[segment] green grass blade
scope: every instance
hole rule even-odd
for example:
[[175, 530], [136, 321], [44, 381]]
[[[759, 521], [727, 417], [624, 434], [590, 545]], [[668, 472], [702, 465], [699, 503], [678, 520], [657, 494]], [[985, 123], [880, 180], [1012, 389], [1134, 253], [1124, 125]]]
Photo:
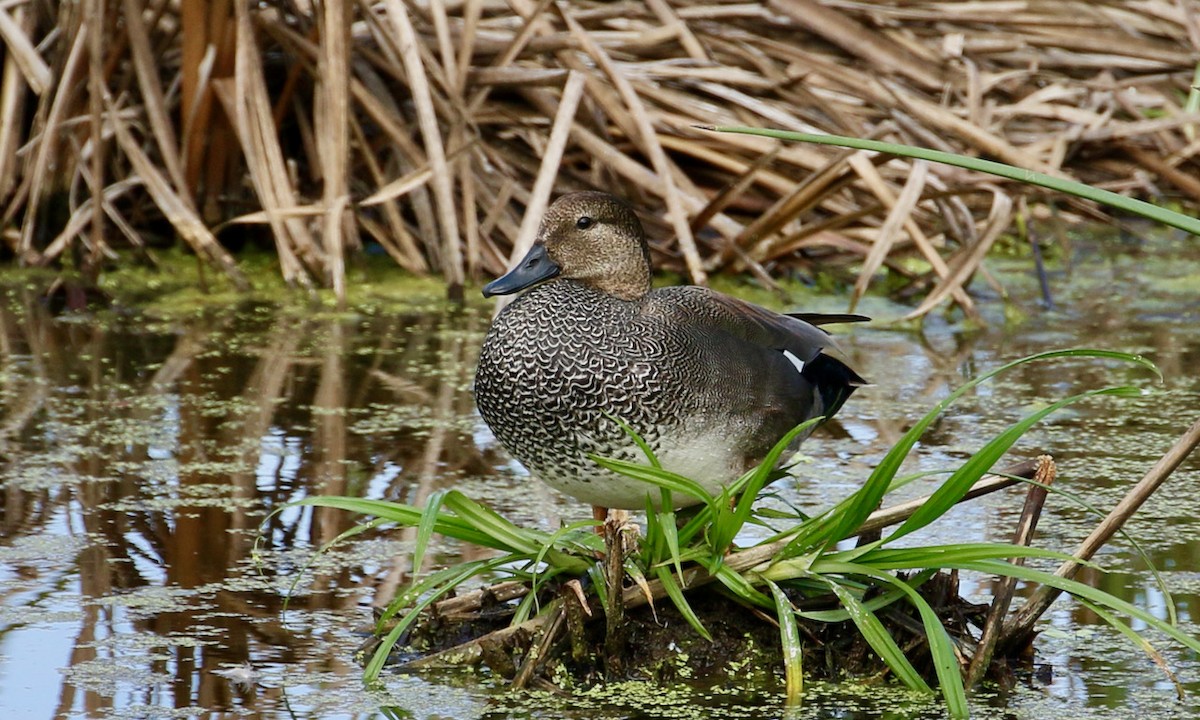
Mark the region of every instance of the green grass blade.
[[680, 544], [676, 524], [675, 514], [672, 510], [659, 513], [655, 513], [659, 519], [657, 524], [670, 558], [674, 565], [677, 575], [682, 579], [683, 575]]
[[1089, 391], [1065, 398], [1033, 413], [1012, 425], [974, 454], [933, 493], [929, 500], [885, 539], [882, 544], [887, 544], [928, 525], [957, 504], [984, 474], [988, 472], [1031, 427], [1049, 415], [1065, 407], [1087, 398], [1109, 395], [1128, 396], [1141, 394], [1137, 387], [1119, 386]]
[[782, 140], [839, 146], [931, 161], [986, 173], [1084, 198], [1184, 230], [1194, 235], [1200, 235], [1200, 220], [1135, 199], [1073, 181], [997, 162], [939, 151], [887, 142], [832, 135], [824, 135], [750, 127], [723, 126], [708, 128], [715, 131], [763, 136]]
[[442, 504], [445, 494], [445, 490], [438, 490], [431, 494], [428, 499], [420, 519], [412, 557], [412, 583], [416, 583], [423, 564], [425, 553], [430, 542], [440, 514]]
[[1183, 687], [1165, 659], [1153, 646], [1149, 641], [1127, 624], [1108, 611], [1091, 602], [1081, 599], [1080, 602], [1107, 623], [1119, 631], [1135, 646], [1141, 649], [1155, 665], [1159, 667], [1175, 687], [1178, 700], [1182, 702], [1186, 696]]
[[852, 575], [859, 575], [871, 578], [901, 590], [920, 615], [941, 691], [951, 718], [969, 718], [969, 712], [962, 675], [951, 639], [937, 614], [927, 602], [908, 584], [892, 575], [858, 563], [831, 563], [827, 571]]
[[782, 455], [797, 437], [826, 418], [816, 417], [802, 423], [791, 430], [776, 443], [764, 458], [745, 478], [745, 483], [740, 482], [730, 489], [730, 493], [740, 493], [736, 506], [730, 514], [722, 512], [727, 506], [719, 501], [718, 515], [725, 515], [715, 526], [716, 532], [712, 538], [712, 547], [715, 552], [724, 553], [732, 544], [735, 537], [742, 529], [750, 517], [753, 505], [759, 493], [770, 478], [773, 470]]
[[[860, 601], [864, 609], [874, 613], [904, 598], [904, 593], [896, 588], [890, 588], [866, 601]], [[838, 610], [806, 611], [798, 611], [797, 615], [802, 618], [826, 623], [843, 622], [851, 619], [849, 611], [845, 609]], [[937, 569], [925, 569], [904, 581], [911, 587], [920, 587], [937, 573]]]
[[1081, 582], [1064, 578], [1051, 573], [996, 560], [982, 560], [972, 562], [948, 563], [946, 567], [976, 571], [996, 575], [1015, 577], [1020, 580], [1047, 585], [1064, 591], [1085, 600], [1137, 619], [1162, 632], [1195, 652], [1200, 653], [1200, 639], [1189, 635], [1169, 623], [1159, 619], [1147, 611], [1104, 591]]
[[[591, 564], [590, 560], [577, 559], [556, 549], [561, 545], [565, 544], [572, 535], [580, 537], [580, 543], [570, 542], [577, 548], [578, 552], [593, 555], [603, 549], [602, 539], [592, 531], [595, 521], [590, 519], [575, 522], [561, 527], [547, 539], [533, 559], [532, 568], [533, 573], [531, 594], [535, 594], [544, 582], [567, 569], [577, 572], [582, 572], [583, 568]], [[544, 562], [553, 568], [545, 572], [538, 571]]]
[[[1038, 558], [1060, 561], [1072, 559], [1070, 555], [1060, 551], [1006, 543], [995, 543], [981, 542], [923, 546], [908, 548], [878, 548], [857, 556], [853, 550], [825, 555], [813, 562], [809, 569], [815, 572], [825, 572], [825, 562], [839, 563], [851, 561], [881, 570], [899, 570], [943, 567], [952, 562], [970, 562], [987, 559]], [[774, 579], [779, 580], [772, 572], [774, 566], [766, 573]], [[791, 561], [777, 563], [782, 567]], [[1095, 567], [1091, 562], [1084, 564]]]
[[601, 466], [612, 471], [657, 487], [694, 498], [711, 505], [714, 499], [704, 488], [694, 481], [676, 473], [632, 462], [603, 457], [589, 454], [589, 458]]
[[650, 446], [628, 423], [616, 416], [606, 412], [602, 413], [614, 422], [630, 437], [643, 453], [650, 465], [657, 469], [661, 469], [661, 464]]
[[721, 584], [736, 596], [749, 603], [767, 608], [774, 607], [773, 599], [757, 590], [745, 576], [734, 571], [723, 563], [712, 569], [712, 573]]
[[821, 575], [812, 575], [830, 587], [865, 640], [904, 685], [912, 690], [925, 693], [933, 693], [931, 689], [872, 610], [868, 609], [856, 595], [832, 578]]
[[645, 498], [645, 511], [646, 523], [645, 536], [639, 544], [639, 553], [646, 567], [656, 564], [668, 554], [665, 537], [660, 527], [658, 514], [655, 510], [649, 494]]
[[531, 591], [524, 596], [518, 605], [511, 620], [510, 627], [518, 625], [528, 620], [533, 613], [538, 604], [537, 595], [536, 591]]
[[[453, 571], [445, 573], [442, 583], [432, 592], [424, 593], [416, 603], [387, 634], [366, 665], [363, 675], [364, 682], [370, 683], [377, 680], [392, 650], [405, 631], [413, 625], [424, 610], [470, 577], [486, 572], [512, 560], [511, 556], [503, 556], [483, 561], [477, 561], [466, 563], [447, 570]], [[391, 618], [396, 612], [393, 608], [399, 603], [393, 603], [378, 621], [382, 623]]]
[[[366, 522], [358, 524], [344, 531], [312, 553], [294, 575], [284, 595], [282, 610], [286, 612], [298, 586], [305, 576], [309, 569], [319, 556], [343, 541], [383, 524], [385, 521], [376, 518]], [[256, 552], [258, 540], [256, 538]]]
[[591, 582], [591, 588], [595, 591], [602, 608], [607, 605], [607, 599], [606, 580], [603, 566], [599, 563], [593, 563], [591, 567], [587, 570], [587, 574]]
[[1146, 367], [1161, 375], [1152, 363], [1138, 355], [1098, 349], [1072, 349], [1049, 351], [1028, 356], [1006, 363], [976, 377], [954, 390], [923, 417], [897, 441], [876, 467], [862, 488], [844, 501], [844, 508], [826, 524], [818, 525], [819, 533], [803, 536], [803, 542], [810, 544], [836, 542], [852, 534], [877, 507], [890, 486], [904, 460], [926, 430], [947, 407], [968, 391], [997, 375], [1024, 364], [1052, 359], [1085, 357], [1117, 360]]
[[[1152, 575], [1158, 590], [1163, 595], [1162, 603], [1168, 613], [1168, 622], [1173, 625], [1178, 625], [1177, 610], [1173, 595], [1163, 575], [1142, 545], [1123, 527], [1117, 531], [1122, 539], [1129, 543], [1136, 553], [1142, 564]], [[1069, 491], [1060, 486], [1053, 486], [1045, 485], [1034, 480], [1017, 477], [1021, 482], [1044, 488], [1049, 492], [1066, 499], [1084, 509], [1089, 514], [1098, 518], [1105, 518], [1108, 514], [1077, 494]]]
[[662, 584], [668, 596], [684, 618], [698, 634], [710, 642], [714, 639], [703, 625], [687, 601], [680, 587], [668, 567], [661, 566], [654, 569], [656, 576]]
[[[419, 526], [423, 510], [407, 505], [388, 501], [338, 496], [322, 496], [302, 499], [289, 504], [289, 506], [314, 506], [335, 508], [358, 514], [370, 515], [386, 522], [394, 522], [402, 526], [413, 527]], [[478, 530], [465, 521], [447, 513], [440, 513], [435, 524], [435, 531], [441, 535], [487, 547], [496, 547], [488, 535]]]
[[442, 503], [456, 515], [487, 535], [494, 543], [490, 546], [530, 555], [537, 554], [545, 539], [541, 534], [517, 526], [491, 509], [473, 500], [459, 491], [451, 490], [446, 492]]
[[786, 695], [785, 704], [789, 706], [799, 706], [803, 692], [803, 650], [800, 639], [798, 625], [793, 606], [778, 585], [768, 580], [767, 584], [772, 594], [779, 623], [784, 662]]

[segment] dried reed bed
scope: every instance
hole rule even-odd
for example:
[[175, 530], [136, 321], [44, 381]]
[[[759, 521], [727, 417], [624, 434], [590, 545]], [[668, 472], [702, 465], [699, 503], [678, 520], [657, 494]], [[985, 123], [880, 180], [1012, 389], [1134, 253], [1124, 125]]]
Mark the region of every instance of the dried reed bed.
[[70, 254], [91, 273], [126, 245], [142, 251], [146, 234], [166, 231], [245, 285], [227, 243], [259, 226], [275, 245], [282, 274], [292, 284], [345, 289], [345, 258], [373, 240], [407, 271], [442, 274], [456, 293], [466, 280], [497, 274], [531, 243], [539, 215], [553, 193], [588, 187], [608, 188], [634, 201], [647, 221], [659, 263], [701, 283], [713, 273], [749, 271], [763, 279], [826, 265], [856, 271], [855, 303], [883, 265], [923, 298], [916, 315], [949, 298], [973, 315], [973, 303], [962, 287], [1013, 217], [1022, 187], [944, 167], [857, 152], [706, 132], [695, 125], [742, 124], [884, 139], [979, 155], [1141, 196], [1173, 195], [1200, 204], [1196, 95], [1188, 96], [1200, 51], [1200, 16], [1196, 0], [920, 2], [857, 3], [832, 0], [584, 2], [537, 0], [406, 0], [247, 3], [212, 0], [89, 0], [61, 4], [30, 0], [0, 6], [0, 35], [6, 41], [0, 87], [0, 207], [6, 244], [22, 263], [44, 266]]

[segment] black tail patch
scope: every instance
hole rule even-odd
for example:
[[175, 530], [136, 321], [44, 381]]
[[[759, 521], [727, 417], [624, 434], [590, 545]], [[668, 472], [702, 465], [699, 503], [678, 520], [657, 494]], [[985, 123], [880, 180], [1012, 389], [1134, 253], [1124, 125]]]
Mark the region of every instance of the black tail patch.
[[806, 364], [801, 373], [814, 387], [821, 397], [823, 408], [822, 414], [827, 418], [834, 416], [856, 388], [869, 384], [853, 370], [841, 361], [824, 353], [820, 353]]

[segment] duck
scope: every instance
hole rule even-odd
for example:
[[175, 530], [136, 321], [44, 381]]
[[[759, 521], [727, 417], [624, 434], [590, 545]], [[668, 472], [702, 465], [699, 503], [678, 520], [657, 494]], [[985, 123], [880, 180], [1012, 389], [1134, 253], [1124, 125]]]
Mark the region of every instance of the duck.
[[[659, 488], [600, 467], [593, 456], [650, 464], [629, 430], [644, 440], [663, 468], [693, 479], [713, 496], [757, 464], [784, 435], [808, 419], [832, 417], [864, 380], [844, 362], [831, 354], [833, 339], [818, 325], [868, 320], [858, 315], [782, 314], [701, 286], [652, 287], [651, 253], [638, 215], [627, 202], [607, 192], [587, 191], [562, 195], [546, 209], [531, 249], [510, 271], [483, 287], [484, 297], [519, 294], [496, 315], [481, 346], [475, 380], [475, 398], [479, 413], [500, 444], [533, 475], [551, 487], [592, 506], [595, 519], [603, 520], [609, 508], [659, 510]], [[701, 500], [674, 493], [672, 501], [678, 509]]]

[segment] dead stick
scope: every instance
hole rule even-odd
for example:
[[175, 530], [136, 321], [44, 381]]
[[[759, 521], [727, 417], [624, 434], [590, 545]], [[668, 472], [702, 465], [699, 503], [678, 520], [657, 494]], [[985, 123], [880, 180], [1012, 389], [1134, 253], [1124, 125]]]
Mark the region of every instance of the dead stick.
[[525, 687], [548, 655], [555, 642], [562, 633], [566, 625], [565, 621], [566, 615], [563, 607], [560, 603], [551, 614], [548, 625], [545, 629], [538, 643], [531, 647], [511, 684], [512, 689], [520, 689]]
[[[1129, 518], [1157, 489], [1186, 458], [1200, 442], [1200, 419], [1198, 419], [1168, 451], [1127, 494], [1092, 533], [1081, 544], [1074, 555], [1074, 559], [1063, 563], [1056, 571], [1057, 577], [1072, 578], [1085, 561], [1089, 560], [1124, 524]], [[1044, 585], [1033, 593], [1019, 611], [1004, 625], [998, 645], [998, 651], [1005, 652], [1029, 637], [1035, 623], [1063, 591]]]
[[[968, 690], [978, 683], [989, 668], [997, 642], [1015, 590], [1017, 579], [1012, 576], [1005, 576], [995, 594], [975, 653], [969, 666], [965, 683]], [[1034, 479], [1038, 484], [1030, 485], [1021, 517], [1014, 535], [1013, 544], [1021, 546], [1030, 545], [1049, 490], [1056, 476], [1057, 469], [1050, 455], [1042, 455], [1037, 460], [1038, 464]], [[1013, 564], [1023, 564], [1024, 558], [1015, 558]]]
[[[549, 612], [520, 624], [501, 629], [487, 635], [406, 663], [402, 669], [414, 669], [475, 664], [481, 655], [478, 645], [485, 640], [501, 642], [516, 634], [537, 632], [549, 618]], [[741, 573], [768, 561], [791, 541], [786, 539], [735, 553], [726, 558], [725, 563], [733, 572]], [[911, 516], [930, 496], [871, 513], [858, 532], [899, 523]], [[661, 581], [653, 580], [644, 587], [631, 587], [624, 592], [624, 604], [626, 609], [638, 607], [656, 599], [661, 599], [666, 593]], [[988, 475], [983, 477], [963, 499], [965, 500], [1008, 487], [1018, 481], [1010, 477]], [[698, 565], [684, 568], [681, 585], [689, 589], [711, 582], [715, 578]], [[1035, 461], [1028, 461], [1003, 470], [1005, 474], [1020, 477], [1032, 477]]]
[[630, 528], [634, 527], [630, 521], [628, 512], [610, 509], [603, 527], [606, 550], [604, 562], [605, 593], [604, 610], [606, 618], [606, 630], [604, 648], [604, 665], [606, 678], [613, 679], [620, 677], [623, 673], [624, 640], [625, 632], [623, 625], [626, 604], [623, 591], [625, 571], [624, 561], [629, 549]]
[[437, 602], [434, 606], [434, 613], [439, 616], [454, 615], [477, 611], [486, 605], [501, 604], [510, 600], [522, 597], [528, 593], [529, 588], [527, 584], [521, 581], [509, 581], [499, 583], [456, 597]]

